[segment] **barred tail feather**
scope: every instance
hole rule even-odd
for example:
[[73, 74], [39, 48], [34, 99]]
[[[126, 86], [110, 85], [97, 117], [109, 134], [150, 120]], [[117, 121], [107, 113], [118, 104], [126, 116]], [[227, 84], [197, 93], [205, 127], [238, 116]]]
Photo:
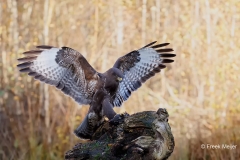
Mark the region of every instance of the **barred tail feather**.
[[93, 130], [89, 125], [88, 116], [88, 114], [84, 119], [83, 121], [77, 128], [74, 132], [77, 137], [84, 139], [90, 139], [93, 133], [92, 134]]

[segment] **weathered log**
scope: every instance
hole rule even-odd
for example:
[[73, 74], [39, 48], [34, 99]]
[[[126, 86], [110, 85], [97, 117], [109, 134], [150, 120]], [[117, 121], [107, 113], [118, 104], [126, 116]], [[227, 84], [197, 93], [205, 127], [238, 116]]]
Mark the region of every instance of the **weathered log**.
[[95, 159], [128, 160], [144, 159], [148, 160], [155, 159], [166, 159], [170, 156], [173, 151], [174, 147], [174, 138], [172, 134], [171, 129], [168, 123], [168, 112], [164, 109], [160, 108], [157, 112], [153, 111], [147, 111], [136, 113], [130, 116], [126, 113], [119, 116], [115, 118], [111, 121], [104, 121], [98, 128], [92, 136], [92, 140], [86, 143], [80, 143], [73, 147], [73, 149], [69, 151], [65, 154], [65, 160], [76, 160]]

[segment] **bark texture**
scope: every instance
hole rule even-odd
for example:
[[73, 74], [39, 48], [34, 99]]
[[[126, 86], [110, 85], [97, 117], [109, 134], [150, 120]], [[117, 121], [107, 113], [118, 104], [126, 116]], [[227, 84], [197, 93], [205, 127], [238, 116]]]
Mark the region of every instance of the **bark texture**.
[[97, 129], [93, 135], [90, 142], [84, 143], [80, 143], [76, 145], [70, 150], [65, 154], [65, 160], [79, 160], [92, 159], [131, 160], [145, 160], [166, 159], [170, 156], [173, 151], [174, 147], [174, 138], [172, 134], [171, 129], [168, 123], [168, 114], [167, 109], [159, 108], [157, 112], [153, 111], [147, 111], [136, 113], [132, 115], [129, 115], [126, 113], [116, 116], [113, 120], [109, 121], [104, 121]]

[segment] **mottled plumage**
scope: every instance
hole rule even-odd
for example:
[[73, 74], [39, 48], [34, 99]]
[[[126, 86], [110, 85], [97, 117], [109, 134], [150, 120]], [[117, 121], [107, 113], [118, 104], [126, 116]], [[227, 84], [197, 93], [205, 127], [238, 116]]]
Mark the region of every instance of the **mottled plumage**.
[[21, 63], [17, 65], [20, 69], [20, 72], [27, 72], [29, 76], [33, 76], [34, 78], [51, 85], [54, 85], [64, 93], [68, 95], [81, 105], [83, 104], [90, 105], [89, 111], [83, 122], [75, 131], [76, 135], [82, 138], [90, 138], [95, 129], [106, 115], [111, 120], [116, 114], [113, 109], [114, 106], [121, 106], [123, 102], [127, 100], [133, 91], [137, 90], [146, 80], [153, 76], [165, 67], [164, 63], [170, 63], [174, 61], [170, 59], [176, 55], [168, 52], [174, 51], [170, 48], [158, 49], [168, 45], [169, 43], [160, 44], [153, 46], [153, 44], [157, 42], [153, 42], [137, 50], [133, 51], [120, 58], [115, 62], [114, 66], [104, 73], [99, 73], [93, 69], [93, 68], [81, 54], [75, 50], [68, 47], [57, 48], [55, 47], [42, 45], [36, 47], [40, 50], [35, 50], [24, 52], [25, 57], [17, 60]]

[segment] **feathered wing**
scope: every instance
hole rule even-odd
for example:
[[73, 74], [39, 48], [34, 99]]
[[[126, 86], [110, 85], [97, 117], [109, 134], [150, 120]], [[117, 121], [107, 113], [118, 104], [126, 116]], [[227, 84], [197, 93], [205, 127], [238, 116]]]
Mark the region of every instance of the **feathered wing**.
[[177, 56], [174, 54], [168, 52], [174, 51], [170, 48], [160, 49], [158, 48], [166, 46], [170, 43], [165, 43], [152, 46], [156, 41], [149, 44], [138, 50], [130, 52], [124, 56], [119, 58], [113, 66], [119, 69], [123, 72], [124, 76], [123, 80], [119, 83], [119, 86], [114, 98], [113, 102], [114, 106], [121, 106], [123, 102], [127, 100], [130, 96], [132, 92], [138, 89], [142, 84], [156, 73], [160, 72], [160, 70], [166, 67], [163, 63], [170, 63], [174, 61], [174, 60], [167, 58], [171, 58]]
[[33, 76], [36, 79], [51, 85], [55, 86], [63, 92], [71, 97], [80, 104], [89, 104], [92, 99], [92, 95], [95, 90], [98, 78], [97, 73], [80, 53], [73, 49], [67, 47], [57, 48], [50, 46], [37, 46], [38, 50], [34, 50], [22, 53], [26, 56], [17, 60], [22, 64], [16, 65], [20, 68], [20, 72], [27, 72], [29, 76]]

